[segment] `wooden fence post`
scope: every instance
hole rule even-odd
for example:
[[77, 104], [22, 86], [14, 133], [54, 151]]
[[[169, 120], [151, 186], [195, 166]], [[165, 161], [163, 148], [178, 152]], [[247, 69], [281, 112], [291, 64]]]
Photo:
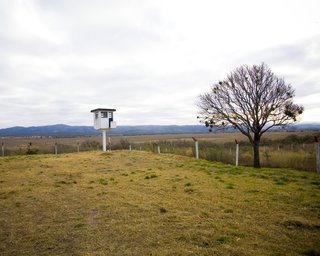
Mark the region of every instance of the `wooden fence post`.
[[160, 145], [158, 143], [157, 147], [157, 151], [159, 155], [161, 153], [160, 150]]
[[1, 147], [2, 151], [1, 149], [2, 153], [2, 157], [4, 157], [5, 153], [4, 142], [1, 143]]
[[238, 166], [239, 160], [239, 145], [237, 141], [238, 140], [235, 140], [236, 146], [236, 166]]
[[198, 143], [197, 139], [194, 137], [191, 138], [194, 140], [195, 144], [195, 158], [198, 159], [199, 159], [199, 156]]
[[57, 143], [55, 143], [55, 153], [57, 156], [58, 152]]
[[77, 151], [79, 154], [80, 150], [80, 144], [78, 140], [77, 142]]
[[133, 150], [132, 149], [131, 145], [129, 145], [129, 151]]

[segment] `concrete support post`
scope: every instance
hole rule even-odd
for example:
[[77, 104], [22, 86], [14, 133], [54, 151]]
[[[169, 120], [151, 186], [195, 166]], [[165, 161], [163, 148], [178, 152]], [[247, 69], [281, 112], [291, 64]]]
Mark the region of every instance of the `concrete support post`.
[[5, 153], [4, 142], [2, 142], [1, 145], [2, 157], [4, 157]]
[[191, 138], [194, 140], [195, 144], [195, 158], [198, 159], [199, 159], [199, 153], [198, 144], [198, 140], [194, 137]]
[[102, 130], [102, 135], [103, 147], [103, 151], [106, 151], [107, 145], [107, 141], [106, 130]]
[[196, 159], [199, 159], [199, 154], [198, 145], [198, 141], [195, 141], [195, 155]]

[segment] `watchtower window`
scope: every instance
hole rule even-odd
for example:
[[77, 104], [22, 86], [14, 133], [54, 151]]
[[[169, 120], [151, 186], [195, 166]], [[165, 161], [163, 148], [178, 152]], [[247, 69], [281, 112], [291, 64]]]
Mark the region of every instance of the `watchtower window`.
[[95, 119], [98, 119], [98, 113], [95, 113]]
[[104, 118], [108, 118], [108, 112], [101, 112], [101, 117]]
[[110, 112], [108, 112], [108, 118], [112, 118], [112, 113]]

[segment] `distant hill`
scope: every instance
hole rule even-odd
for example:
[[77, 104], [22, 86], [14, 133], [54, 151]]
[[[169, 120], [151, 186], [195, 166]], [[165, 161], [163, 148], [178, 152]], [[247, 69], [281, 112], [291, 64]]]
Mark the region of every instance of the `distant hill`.
[[[54, 137], [63, 136], [76, 136], [95, 135], [100, 134], [100, 131], [95, 130], [92, 126], [72, 126], [61, 124], [44, 126], [22, 127], [13, 127], [4, 129], [0, 129], [0, 137], [13, 136], [56, 136]], [[142, 125], [140, 126], [119, 126], [115, 129], [111, 130], [107, 133], [112, 134], [137, 135], [142, 134], [154, 134], [177, 133], [203, 133], [208, 132], [208, 129], [200, 125], [186, 125], [182, 126], [174, 125]]]
[[[23, 136], [47, 136], [60, 137], [83, 136], [96, 135], [101, 133], [96, 130], [91, 126], [72, 126], [61, 124], [56, 125], [43, 126], [21, 127], [15, 127], [0, 129], [0, 137], [14, 136], [18, 137]], [[119, 126], [115, 129], [108, 132], [111, 134], [135, 135], [150, 134], [160, 134], [193, 133], [206, 133], [209, 131], [206, 127], [199, 125], [141, 125], [139, 126]], [[320, 123], [315, 123], [311, 124], [301, 124], [286, 126], [285, 130], [293, 131], [300, 130], [320, 130]], [[229, 128], [224, 131], [231, 132], [236, 130]], [[276, 128], [275, 130], [280, 130], [284, 128]]]

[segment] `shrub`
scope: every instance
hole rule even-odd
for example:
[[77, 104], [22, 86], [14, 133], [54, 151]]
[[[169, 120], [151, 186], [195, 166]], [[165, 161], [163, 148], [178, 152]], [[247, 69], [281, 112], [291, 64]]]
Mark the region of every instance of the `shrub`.
[[101, 148], [102, 146], [103, 145], [99, 142], [90, 140], [85, 140], [87, 141], [82, 142], [80, 146], [81, 150], [84, 151], [97, 150]]

